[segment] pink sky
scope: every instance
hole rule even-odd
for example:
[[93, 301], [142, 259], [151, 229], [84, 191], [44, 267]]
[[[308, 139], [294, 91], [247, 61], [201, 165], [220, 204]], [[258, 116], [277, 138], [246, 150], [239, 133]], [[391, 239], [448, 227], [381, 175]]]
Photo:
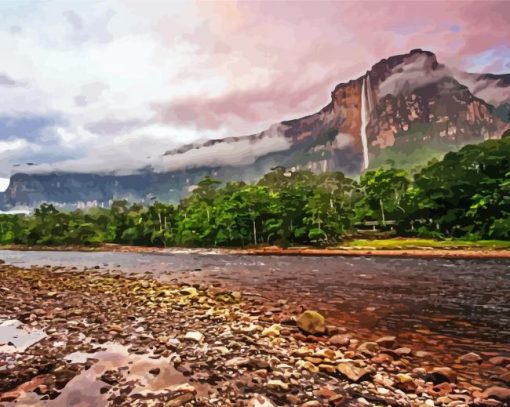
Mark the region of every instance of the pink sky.
[[0, 2], [0, 48], [9, 58], [0, 59], [0, 128], [5, 127], [0, 136], [0, 178], [7, 176], [17, 162], [54, 163], [62, 160], [69, 168], [93, 166], [107, 170], [111, 166], [139, 166], [179, 145], [204, 139], [251, 134], [264, 130], [273, 123], [315, 112], [329, 102], [331, 92], [336, 84], [358, 77], [382, 58], [420, 48], [435, 52], [439, 61], [453, 67], [475, 72], [510, 72], [510, 1], [345, 2], [337, 1], [170, 1], [113, 0], [108, 2], [43, 2], [20, 0], [14, 2]]
[[[205, 65], [221, 66], [233, 77], [242, 77], [247, 70], [259, 70], [264, 73], [259, 83], [244, 84], [241, 80], [236, 87], [218, 95], [189, 95], [169, 103], [163, 118], [172, 122], [195, 122], [198, 127], [215, 128], [226, 119], [245, 122], [247, 126], [240, 126], [239, 131], [249, 132], [251, 124], [263, 121], [264, 125], [282, 117], [290, 118], [316, 110], [328, 101], [330, 92], [336, 84], [359, 76], [382, 58], [420, 48], [435, 51], [440, 62], [469, 71], [482, 72], [510, 72], [510, 2], [467, 2], [459, 1], [357, 2], [295, 1], [289, 2], [249, 1], [243, 2], [197, 2], [198, 8], [205, 21], [185, 36], [200, 46], [207, 56]], [[172, 28], [160, 27], [160, 34], [163, 41], [173, 40]]]

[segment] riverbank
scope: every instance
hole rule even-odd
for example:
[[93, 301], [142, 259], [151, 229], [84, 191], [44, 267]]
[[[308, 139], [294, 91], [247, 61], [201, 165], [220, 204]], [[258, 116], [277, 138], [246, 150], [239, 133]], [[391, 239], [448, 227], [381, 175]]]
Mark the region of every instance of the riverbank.
[[[19, 406], [43, 399], [53, 399], [62, 406], [80, 400], [84, 405], [107, 406], [165, 405], [238, 406], [355, 406], [378, 405], [421, 406], [437, 405], [454, 406], [466, 405], [503, 406], [509, 391], [505, 386], [505, 366], [510, 363], [509, 358], [478, 354], [463, 355], [453, 366], [436, 365], [428, 353], [402, 345], [392, 336], [368, 342], [361, 341], [343, 329], [282, 300], [271, 300], [204, 284], [167, 284], [149, 277], [127, 277], [121, 274], [90, 270], [81, 272], [49, 267], [24, 269], [0, 264], [0, 320], [0, 343], [15, 328], [21, 341], [0, 344], [2, 365], [0, 371], [0, 404], [8, 405], [16, 399]], [[493, 383], [482, 387], [471, 382], [467, 374], [474, 366], [492, 372]]]
[[321, 248], [308, 246], [283, 248], [278, 246], [266, 246], [242, 248], [205, 248], [171, 247], [167, 248], [142, 246], [133, 246], [113, 244], [104, 244], [96, 246], [68, 245], [52, 246], [1, 245], [0, 249], [7, 250], [34, 251], [69, 251], [102, 252], [149, 253], [181, 253], [185, 252], [194, 253], [237, 254], [243, 255], [322, 256], [376, 256], [414, 258], [449, 258], [472, 259], [510, 259], [510, 242], [502, 241], [470, 241], [395, 238], [391, 239], [369, 240], [358, 240], [348, 241], [339, 246]]

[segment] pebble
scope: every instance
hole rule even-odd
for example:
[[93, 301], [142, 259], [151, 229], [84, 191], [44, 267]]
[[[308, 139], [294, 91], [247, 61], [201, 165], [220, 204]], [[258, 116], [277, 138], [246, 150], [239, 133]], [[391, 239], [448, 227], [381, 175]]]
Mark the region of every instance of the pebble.
[[262, 331], [261, 335], [265, 337], [275, 337], [280, 335], [281, 326], [276, 324], [273, 325], [267, 328]]
[[268, 388], [277, 390], [286, 391], [290, 388], [289, 387], [288, 384], [280, 380], [268, 380], [267, 385]]
[[307, 333], [312, 334], [321, 334], [325, 332], [326, 327], [325, 322], [325, 318], [319, 313], [316, 311], [308, 310], [299, 315], [297, 322], [297, 326], [302, 330]]
[[196, 342], [200, 342], [204, 339], [204, 335], [200, 332], [196, 331], [188, 331], [183, 339], [195, 341]]
[[478, 363], [482, 361], [482, 360], [481, 356], [475, 353], [471, 352], [461, 356], [458, 360], [461, 363], [468, 363], [466, 364], [473, 363]]

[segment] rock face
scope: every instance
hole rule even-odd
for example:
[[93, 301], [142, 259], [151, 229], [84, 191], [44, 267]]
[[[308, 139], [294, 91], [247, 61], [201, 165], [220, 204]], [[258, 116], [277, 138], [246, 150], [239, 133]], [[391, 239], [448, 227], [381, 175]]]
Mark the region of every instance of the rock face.
[[349, 175], [357, 175], [387, 150], [407, 153], [425, 146], [443, 152], [460, 148], [463, 144], [480, 142], [486, 139], [499, 137], [509, 125], [510, 117], [510, 75], [476, 75], [455, 71], [439, 63], [433, 52], [413, 50], [409, 53], [381, 60], [361, 77], [336, 86], [332, 93], [330, 103], [318, 112], [302, 118], [281, 122], [258, 134], [210, 141], [203, 144], [190, 144], [163, 154], [164, 172], [156, 172], [146, 169], [131, 175], [99, 174], [92, 174], [59, 173], [47, 174], [37, 173], [37, 166], [31, 166], [30, 173], [13, 174], [8, 190], [0, 198], [0, 207], [8, 208], [22, 205], [35, 206], [45, 201], [78, 206], [96, 206], [107, 205], [114, 199], [148, 200], [176, 201], [186, 194], [206, 174], [227, 180], [234, 179], [255, 180], [278, 164], [289, 169], [308, 169], [316, 172], [341, 171]]

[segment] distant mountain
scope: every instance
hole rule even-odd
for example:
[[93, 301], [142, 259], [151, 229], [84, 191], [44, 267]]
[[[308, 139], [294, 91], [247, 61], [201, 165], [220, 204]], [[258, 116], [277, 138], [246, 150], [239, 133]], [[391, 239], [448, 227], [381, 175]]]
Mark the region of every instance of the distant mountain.
[[14, 174], [4, 197], [4, 207], [25, 205], [32, 206], [48, 201], [69, 205], [106, 205], [115, 199], [176, 201], [189, 191], [204, 175], [212, 175], [226, 180], [233, 179], [255, 180], [276, 165], [284, 166], [290, 169], [309, 169], [317, 172], [338, 170], [355, 176], [375, 162], [379, 161], [390, 151], [407, 155], [421, 149], [443, 151], [456, 150], [463, 145], [498, 137], [510, 126], [510, 75], [476, 74], [459, 72], [439, 63], [433, 53], [417, 49], [408, 53], [381, 60], [361, 77], [336, 86], [331, 95], [331, 102], [318, 112], [305, 117], [276, 124], [259, 134], [208, 141], [202, 144], [190, 144], [163, 154], [165, 172], [156, 172], [145, 169], [133, 175], [50, 173]]

